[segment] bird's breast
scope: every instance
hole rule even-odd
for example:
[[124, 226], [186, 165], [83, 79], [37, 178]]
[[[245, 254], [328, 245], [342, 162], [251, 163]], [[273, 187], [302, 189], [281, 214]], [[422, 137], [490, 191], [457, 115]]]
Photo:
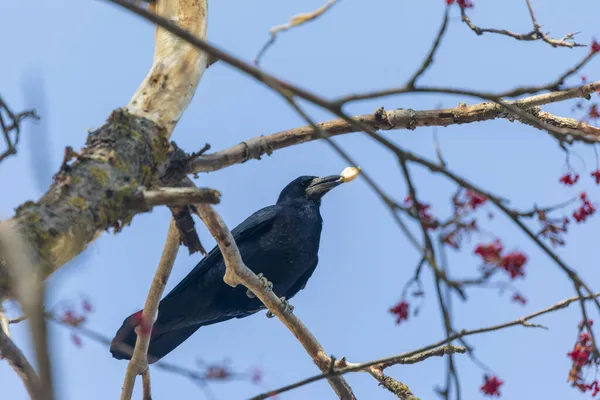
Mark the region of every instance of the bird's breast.
[[317, 261], [322, 225], [322, 220], [317, 207], [311, 204], [292, 207], [279, 214], [275, 220], [269, 235], [265, 235], [261, 240], [260, 246], [269, 261], [266, 266], [248, 266], [252, 269], [262, 270], [269, 280], [273, 282], [276, 292], [278, 285], [284, 293], [300, 277], [308, 270], [314, 267]]

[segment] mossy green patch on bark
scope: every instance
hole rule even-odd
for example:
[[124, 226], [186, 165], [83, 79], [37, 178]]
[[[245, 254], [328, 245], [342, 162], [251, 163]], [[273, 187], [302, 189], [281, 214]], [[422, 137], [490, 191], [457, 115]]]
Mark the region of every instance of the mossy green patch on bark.
[[[160, 163], [167, 163], [169, 144], [165, 137], [165, 130], [147, 119], [131, 115], [126, 110], [115, 110], [103, 126], [89, 133], [85, 147], [80, 151], [78, 160], [57, 173], [46, 194], [38, 202], [28, 201], [17, 207], [14, 219], [16, 228], [31, 245], [32, 252], [41, 259], [39, 270], [44, 278], [78, 254], [102, 232], [117, 223], [121, 226], [129, 224], [135, 215], [148, 210], [142, 199], [139, 185], [152, 188], [159, 181], [158, 171], [167, 169]], [[5, 272], [0, 265], [0, 277]], [[4, 289], [0, 286], [0, 297]]]
[[73, 197], [69, 198], [68, 203], [72, 206], [84, 212], [87, 208], [86, 201], [81, 197]]
[[95, 179], [101, 184], [104, 186], [108, 186], [108, 172], [102, 168], [100, 167], [93, 167], [91, 168], [90, 169], [90, 173], [94, 179]]

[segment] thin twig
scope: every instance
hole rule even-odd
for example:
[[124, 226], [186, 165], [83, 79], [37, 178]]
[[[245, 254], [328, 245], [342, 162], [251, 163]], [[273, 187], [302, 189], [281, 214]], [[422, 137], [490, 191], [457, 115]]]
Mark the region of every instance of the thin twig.
[[314, 376], [284, 387], [261, 394], [251, 398], [250, 400], [261, 400], [266, 399], [274, 395], [289, 391], [316, 381], [353, 372], [367, 372], [370, 367], [374, 366], [380, 369], [388, 367], [383, 365], [382, 361], [389, 360], [394, 360], [394, 364], [413, 364], [424, 361], [426, 359], [437, 356], [443, 356], [448, 354], [461, 353], [465, 352], [464, 347], [454, 346], [449, 346], [439, 347], [440, 348], [430, 349], [420, 352], [412, 352], [407, 355], [402, 355], [360, 364], [347, 363], [345, 360], [341, 360], [336, 364], [342, 368], [333, 368], [322, 374]]
[[520, 41], [533, 41], [542, 40], [554, 47], [564, 47], [568, 48], [581, 47], [587, 47], [585, 45], [574, 42], [572, 40], [576, 33], [570, 33], [560, 40], [552, 39], [546, 34], [541, 31], [541, 27], [537, 24], [528, 0], [527, 2], [534, 27], [532, 31], [525, 33], [514, 33], [504, 29], [482, 28], [479, 27], [474, 24], [467, 15], [464, 8], [461, 8], [461, 17], [463, 22], [474, 32], [478, 35], [482, 35], [485, 33], [492, 33], [507, 36]]
[[[388, 357], [360, 364], [353, 364], [349, 367], [335, 370], [327, 374], [323, 374], [314, 376], [293, 384], [251, 398], [251, 400], [260, 400], [268, 398], [270, 396], [294, 389], [316, 381], [324, 379], [330, 376], [329, 374], [340, 375], [347, 373], [360, 371], [372, 366], [378, 366], [384, 369], [393, 365], [400, 364], [414, 364], [432, 356], [440, 356], [446, 354], [446, 352], [459, 353], [467, 351], [464, 347], [446, 346], [449, 342], [468, 336], [495, 331], [518, 325], [526, 327], [534, 327], [539, 328], [539, 325], [529, 323], [528, 321], [539, 316], [568, 307], [571, 303], [579, 301], [579, 297], [575, 296], [561, 301], [551, 306], [536, 312], [512, 321], [487, 327], [470, 330], [463, 330], [435, 343], [423, 347], [419, 349], [404, 353], [397, 356]], [[591, 296], [585, 296], [585, 300], [591, 300], [600, 297], [600, 292]]]
[[263, 46], [255, 58], [254, 64], [258, 66], [262, 58], [268, 49], [274, 44], [279, 33], [286, 31], [294, 27], [300, 26], [321, 16], [339, 0], [329, 0], [326, 4], [314, 11], [306, 13], [303, 13], [293, 16], [288, 23], [276, 26], [271, 29], [270, 32], [271, 37]]
[[[31, 118], [39, 121], [39, 119], [34, 110], [29, 110], [18, 113], [14, 113], [3, 100], [0, 96], [0, 129], [6, 143], [6, 150], [0, 154], [0, 161], [1, 161], [10, 156], [16, 154], [17, 150], [17, 145], [20, 139], [20, 125], [22, 121], [27, 118]], [[5, 121], [4, 114], [8, 117], [8, 121]], [[13, 135], [14, 139], [10, 137]]]
[[443, 21], [440, 28], [435, 40], [426, 58], [420, 68], [415, 73], [412, 78], [408, 80], [407, 86], [414, 87], [416, 83], [420, 76], [422, 76], [431, 65], [433, 63], [435, 54], [438, 49], [447, 27], [449, 18], [449, 7], [446, 7], [444, 14]]

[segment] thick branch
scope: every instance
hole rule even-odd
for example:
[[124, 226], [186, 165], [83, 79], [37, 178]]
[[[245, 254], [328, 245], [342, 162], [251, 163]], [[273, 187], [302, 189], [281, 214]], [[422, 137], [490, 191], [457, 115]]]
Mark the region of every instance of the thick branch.
[[[85, 148], [78, 153], [68, 148], [62, 165], [47, 193], [37, 202], [27, 202], [20, 206], [10, 222], [16, 232], [20, 233], [31, 248], [38, 275], [42, 280], [81, 252], [103, 232], [112, 227], [118, 229], [130, 223], [134, 215], [149, 209], [135, 197], [140, 187], [169, 186], [160, 183], [169, 148], [168, 140], [175, 125], [189, 103], [208, 61], [207, 55], [163, 29], [158, 28], [156, 35], [156, 50], [152, 69], [125, 110], [119, 109], [112, 113], [105, 125], [89, 134]], [[206, 38], [207, 0], [157, 0], [151, 7], [160, 15], [173, 20], [202, 39]], [[0, 298], [11, 296], [5, 268], [0, 267]], [[185, 176], [185, 171], [179, 171], [179, 180]], [[68, 165], [74, 157], [76, 162]]]
[[[132, 114], [141, 117], [147, 118], [165, 129], [168, 138], [193, 97], [199, 82], [208, 65], [209, 59], [207, 53], [200, 51], [193, 46], [162, 28], [158, 27], [155, 34], [156, 44], [153, 64], [150, 71], [136, 92], [126, 108]], [[179, 26], [199, 38], [206, 38], [207, 28], [207, 15], [208, 9], [207, 0], [158, 0], [150, 6], [156, 14], [168, 20], [176, 21]]]
[[[324, 351], [321, 345], [304, 324], [293, 314], [285, 311], [285, 307], [281, 301], [274, 292], [266, 288], [262, 282], [243, 262], [236, 244], [229, 230], [219, 215], [208, 205], [202, 204], [197, 206], [199, 214], [217, 243], [225, 261], [226, 269], [224, 281], [232, 287], [242, 284], [253, 292], [270, 311], [281, 320], [300, 342], [316, 364], [324, 372], [329, 371], [331, 360]], [[340, 377], [333, 377], [328, 379], [330, 384], [340, 399], [347, 400], [355, 399], [351, 389], [345, 380]]]

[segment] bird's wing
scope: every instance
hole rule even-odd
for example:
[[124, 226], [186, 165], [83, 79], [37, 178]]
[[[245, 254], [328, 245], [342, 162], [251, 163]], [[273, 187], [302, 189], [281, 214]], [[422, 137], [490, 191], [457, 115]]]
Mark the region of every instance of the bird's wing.
[[[256, 233], [263, 231], [269, 228], [273, 222], [276, 215], [280, 207], [276, 205], [272, 205], [259, 210], [250, 216], [231, 231], [233, 237], [238, 247], [249, 237]], [[189, 282], [189, 280], [194, 280], [214, 266], [217, 263], [222, 260], [222, 255], [218, 246], [215, 246], [177, 286], [171, 291], [167, 297], [173, 292], [183, 289]]]
[[288, 299], [294, 296], [301, 290], [305, 288], [308, 281], [314, 272], [317, 266], [318, 262], [318, 256], [313, 264], [294, 284], [291, 288], [287, 291], [286, 296]]
[[[222, 279], [225, 269], [223, 258], [219, 248], [215, 246], [206, 257], [201, 260], [180, 283], [165, 296], [160, 305], [158, 324], [174, 322], [173, 318], [177, 320], [185, 316], [195, 317], [194, 310], [201, 312], [212, 300], [212, 293], [223, 283]], [[254, 213], [231, 231], [236, 244], [240, 247], [270, 228], [281, 206], [273, 205], [264, 208]]]

